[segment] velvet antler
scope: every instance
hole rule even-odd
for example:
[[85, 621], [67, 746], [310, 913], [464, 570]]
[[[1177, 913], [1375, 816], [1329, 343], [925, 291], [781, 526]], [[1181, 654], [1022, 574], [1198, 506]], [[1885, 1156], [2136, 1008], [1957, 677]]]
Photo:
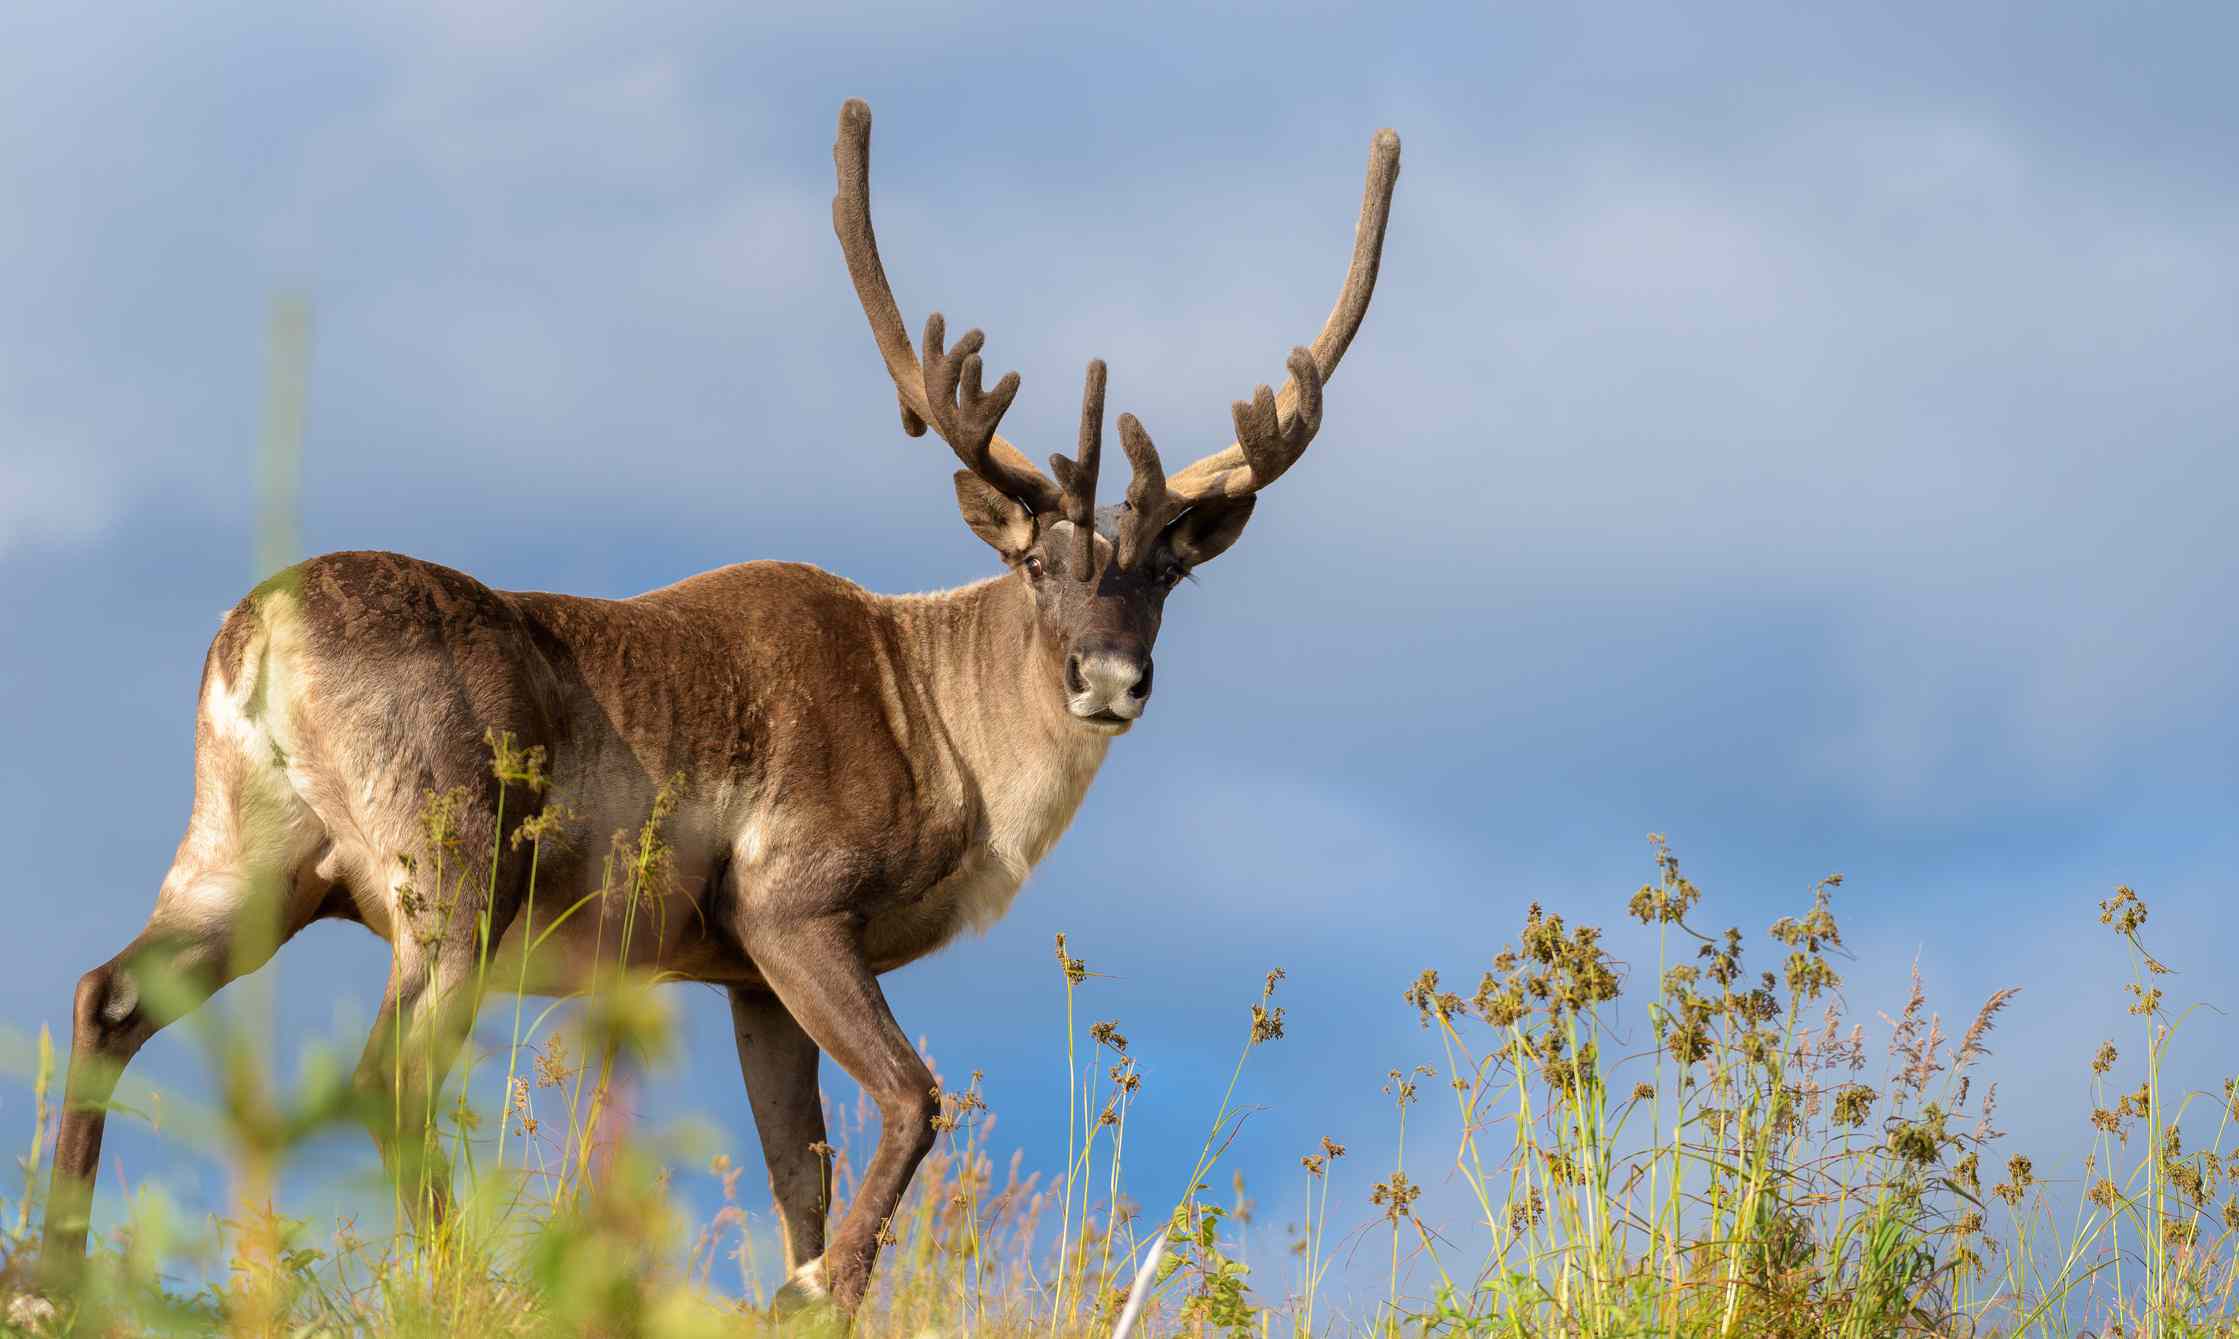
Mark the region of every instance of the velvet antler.
[[[1038, 514], [1060, 513], [1075, 524], [1075, 571], [1088, 575], [1093, 559], [1093, 515], [1105, 382], [1104, 364], [1092, 361], [1088, 370], [1078, 460], [1052, 455], [1055, 483], [995, 431], [1018, 389], [1017, 373], [1006, 373], [991, 389], [982, 389], [982, 333], [974, 328], [947, 350], [943, 317], [936, 311], [927, 318], [921, 357], [908, 339], [877, 249], [869, 202], [870, 109], [853, 98], [842, 107], [834, 153], [839, 186], [833, 202], [833, 222], [856, 290], [897, 393], [904, 429], [914, 437], [933, 427], [972, 473]], [[1121, 437], [1134, 471], [1120, 528], [1117, 559], [1123, 569], [1137, 566], [1167, 523], [1194, 506], [1251, 497], [1290, 468], [1310, 445], [1321, 424], [1323, 389], [1358, 331], [1373, 293], [1400, 157], [1399, 137], [1387, 128], [1374, 136], [1353, 252], [1344, 289], [1312, 346], [1294, 348], [1286, 362], [1290, 376], [1279, 394], [1262, 384], [1250, 400], [1232, 404], [1236, 441], [1168, 478], [1148, 435], [1131, 415], [1120, 416]]]
[[948, 444], [966, 468], [992, 486], [1040, 514], [1062, 507], [1061, 490], [994, 430], [1019, 388], [1017, 373], [1007, 373], [990, 389], [981, 389], [983, 332], [971, 329], [950, 349], [944, 349], [945, 322], [937, 311], [926, 322], [922, 359], [911, 347], [878, 251], [869, 204], [870, 107], [860, 99], [849, 99], [841, 109], [834, 151], [838, 189], [833, 201], [833, 223], [853, 282], [898, 395], [904, 432], [915, 438], [930, 424]]
[[1311, 443], [1321, 423], [1323, 389], [1357, 332], [1372, 297], [1400, 158], [1400, 143], [1395, 131], [1380, 130], [1372, 141], [1363, 200], [1345, 287], [1312, 347], [1295, 347], [1286, 362], [1290, 377], [1279, 394], [1259, 385], [1250, 401], [1236, 401], [1231, 408], [1237, 438], [1229, 447], [1200, 459], [1170, 479], [1164, 474], [1155, 448], [1137, 420], [1126, 414], [1120, 417], [1121, 438], [1135, 471], [1121, 524], [1118, 560], [1123, 568], [1132, 568], [1148, 553], [1165, 525], [1195, 505], [1250, 497], [1289, 469]]
[[1082, 580], [1094, 580], [1094, 525], [1095, 493], [1098, 480], [1106, 382], [1106, 366], [1100, 358], [1089, 362], [1086, 371], [1076, 460], [1054, 453], [1049, 462], [1061, 488], [1061, 507], [1064, 515], [1074, 529], [1070, 569]]

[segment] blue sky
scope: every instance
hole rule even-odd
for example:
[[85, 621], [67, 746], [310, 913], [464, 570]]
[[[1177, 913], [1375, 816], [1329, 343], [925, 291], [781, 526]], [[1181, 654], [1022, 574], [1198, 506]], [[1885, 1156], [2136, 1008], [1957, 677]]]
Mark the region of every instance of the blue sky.
[[[1949, 1016], [2020, 985], [1996, 1038], [2007, 1128], [2049, 1168], [2081, 1154], [2088, 1048], [2129, 1031], [2094, 903], [2122, 880], [2141, 889], [2179, 995], [2229, 1008], [2239, 785], [2233, 423], [2239, 422], [2239, 110], [2225, 67], [2239, 24], [2220, 6], [1879, 6], [1830, 17], [1787, 6], [1384, 8], [919, 7], [399, 5], [344, 18], [287, 7], [9, 7], [0, 28], [0, 490], [0, 842], [17, 857], [0, 1023], [66, 1027], [71, 982], [139, 927], [187, 811], [195, 675], [217, 617], [249, 583], [264, 309], [275, 291], [303, 291], [317, 308], [302, 500], [305, 550], [390, 547], [465, 568], [494, 585], [624, 596], [730, 560], [803, 559], [883, 590], [935, 589], [985, 575], [991, 559], [953, 514], [944, 451], [905, 438], [828, 228], [834, 114], [847, 95], [872, 101], [880, 236], [909, 322], [938, 306], [1026, 381], [1005, 431], [1040, 454], [1069, 444], [1081, 363], [1109, 359], [1112, 397], [1181, 459], [1227, 442], [1227, 408], [1316, 330], [1340, 279], [1369, 134], [1390, 124], [1407, 146], [1381, 287], [1309, 458], [1269, 493], [1244, 541], [1169, 606], [1155, 710], [1114, 753], [1074, 828], [998, 928], [888, 979], [898, 1014], [953, 1071], [982, 1067], [1002, 1135], [1048, 1166], [1063, 1144], [1055, 932], [1102, 972], [1083, 1009], [1122, 1020], [1148, 1072], [1129, 1155], [1146, 1205], [1172, 1202], [1265, 969], [1283, 965], [1292, 1036], [1255, 1057], [1240, 1163], [1279, 1222], [1298, 1155], [1322, 1134], [1388, 1148], [1380, 1075], [1431, 1054], [1398, 993], [1424, 965], [1471, 980], [1536, 899], [1574, 919], [1615, 923], [1662, 830], [1712, 897], [1703, 919], [1756, 932], [1840, 869], [1855, 1010], [1896, 1009], [1914, 958]], [[283, 1011], [322, 1036], [378, 1000], [386, 951], [354, 928], [315, 928], [277, 968]], [[752, 1148], [720, 999], [689, 994], [687, 1059], [652, 1091]], [[185, 1149], [134, 1131], [111, 1139], [129, 1176], [211, 1187]], [[2204, 1016], [2187, 1076], [2206, 1084], [2239, 1054]], [[162, 1039], [135, 1070], [191, 1088], [191, 1049]], [[1370, 1157], [1336, 1191], [1365, 1217]], [[0, 1089], [0, 1131], [29, 1123], [15, 1087]]]

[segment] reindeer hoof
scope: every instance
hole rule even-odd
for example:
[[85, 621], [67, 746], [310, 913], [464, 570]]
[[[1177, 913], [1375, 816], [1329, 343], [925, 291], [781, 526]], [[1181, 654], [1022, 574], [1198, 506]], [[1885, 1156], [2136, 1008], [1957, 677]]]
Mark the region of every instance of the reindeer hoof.
[[59, 1329], [59, 1314], [52, 1301], [35, 1293], [23, 1293], [7, 1299], [5, 1315], [8, 1325], [35, 1335], [55, 1334]]
[[832, 1305], [829, 1290], [824, 1281], [824, 1260], [820, 1257], [798, 1267], [776, 1293], [771, 1306], [773, 1317], [784, 1318], [810, 1311], [830, 1309]]

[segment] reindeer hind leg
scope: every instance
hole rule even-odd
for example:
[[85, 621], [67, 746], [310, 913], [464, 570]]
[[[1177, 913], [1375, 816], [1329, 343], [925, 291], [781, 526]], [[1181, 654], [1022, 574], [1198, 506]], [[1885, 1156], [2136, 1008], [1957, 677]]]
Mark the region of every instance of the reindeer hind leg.
[[198, 749], [196, 807], [148, 922], [126, 948], [78, 979], [72, 1010], [72, 1044], [47, 1205], [41, 1259], [49, 1287], [67, 1287], [82, 1266], [107, 1112], [124, 1067], [155, 1033], [191, 1012], [227, 983], [263, 965], [282, 944], [314, 917], [331, 884], [321, 864], [329, 848], [325, 829], [288, 784], [283, 769], [247, 757], [205, 734]]
[[475, 1015], [473, 958], [443, 951], [419, 952], [400, 941], [393, 960], [390, 981], [355, 1075], [362, 1116], [408, 1219], [425, 1233], [437, 1229], [448, 1215], [451, 1193], [450, 1162], [440, 1146], [435, 1107]]
[[457, 762], [433, 769], [437, 796], [453, 796], [440, 827], [451, 834], [439, 842], [422, 832], [411, 860], [392, 867], [386, 900], [392, 956], [389, 984], [354, 1077], [361, 1113], [408, 1217], [424, 1234], [437, 1230], [448, 1216], [452, 1179], [436, 1122], [443, 1087], [466, 1041], [487, 987], [492, 967], [528, 887], [529, 852], [499, 841], [497, 791], [490, 779]]

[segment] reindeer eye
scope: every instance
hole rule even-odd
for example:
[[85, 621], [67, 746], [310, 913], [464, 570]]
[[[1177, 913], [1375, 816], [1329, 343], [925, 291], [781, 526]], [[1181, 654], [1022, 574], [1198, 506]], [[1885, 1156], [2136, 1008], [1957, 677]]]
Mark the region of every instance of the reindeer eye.
[[1041, 557], [1037, 555], [1029, 555], [1024, 560], [1022, 565], [1031, 579], [1039, 580], [1044, 574], [1044, 563]]
[[1173, 566], [1162, 569], [1157, 579], [1161, 587], [1170, 590], [1180, 582], [1186, 574], [1186, 570], [1178, 566]]

